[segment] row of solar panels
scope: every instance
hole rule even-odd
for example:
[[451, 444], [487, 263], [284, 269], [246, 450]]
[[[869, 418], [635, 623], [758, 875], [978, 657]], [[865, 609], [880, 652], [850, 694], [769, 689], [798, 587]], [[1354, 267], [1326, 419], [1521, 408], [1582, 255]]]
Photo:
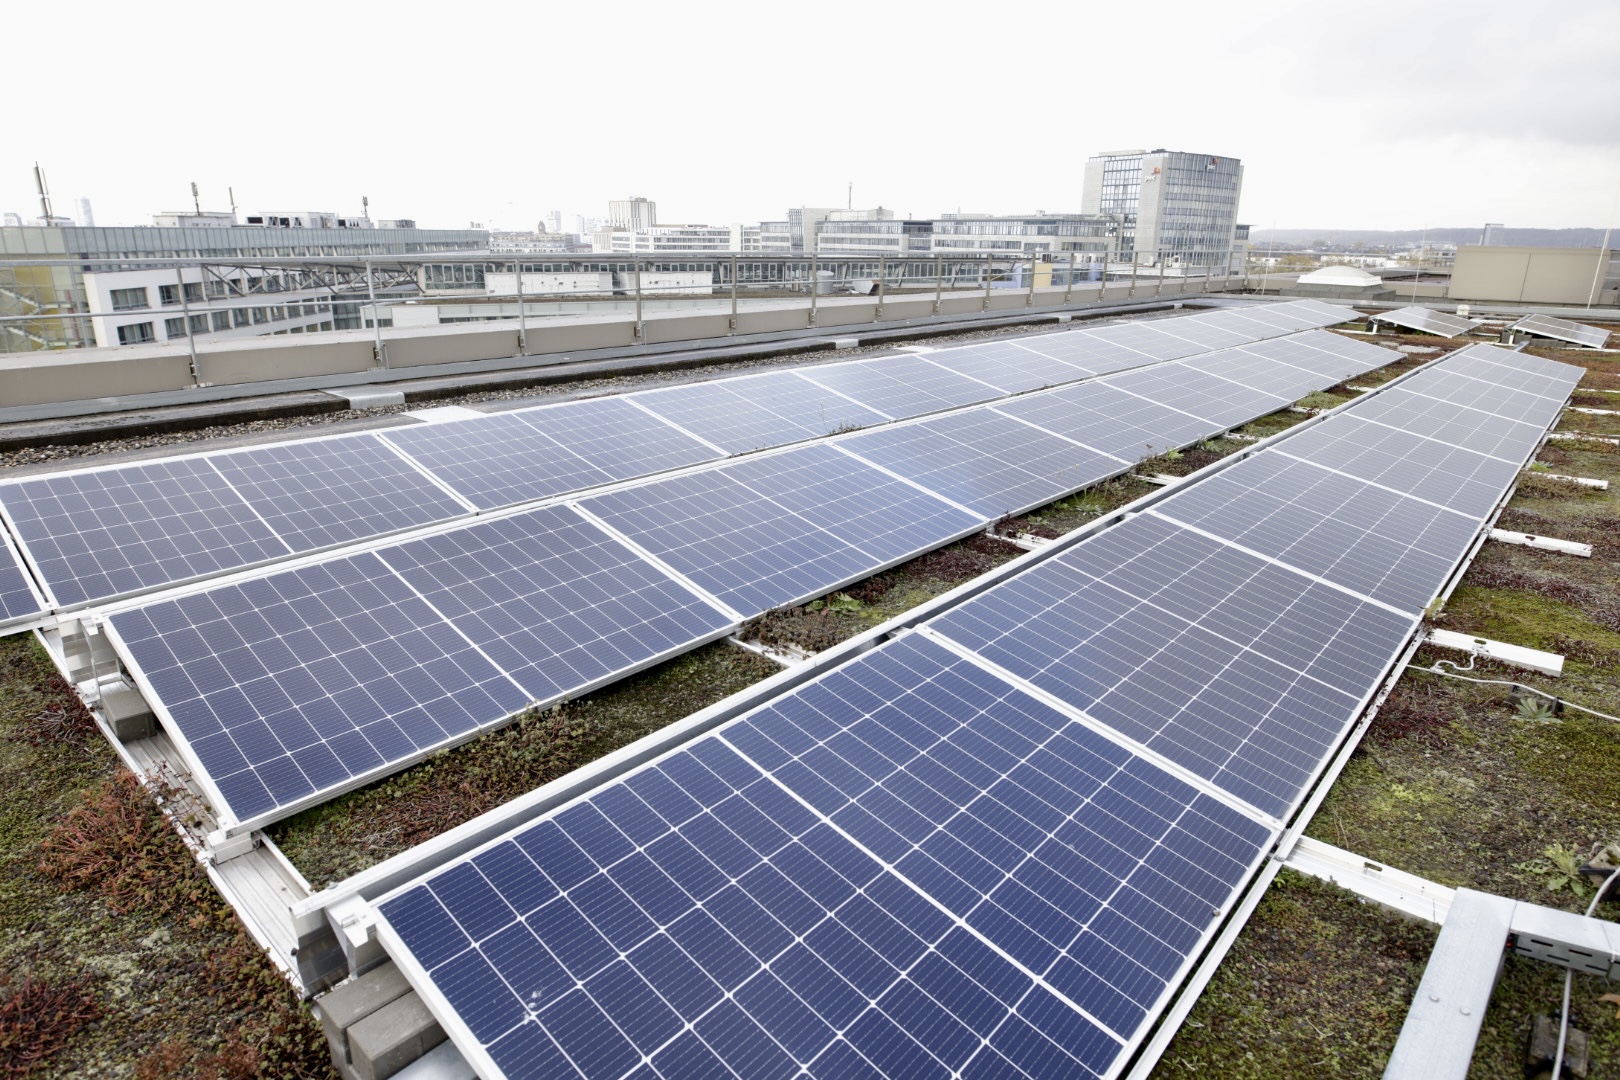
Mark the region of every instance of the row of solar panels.
[[1539, 314], [1531, 314], [1512, 324], [1512, 329], [1523, 330], [1536, 335], [1564, 341], [1591, 348], [1600, 349], [1607, 347], [1610, 331], [1604, 328]]
[[1460, 354], [1180, 490], [848, 663], [379, 899], [380, 936], [468, 1059], [485, 1078], [617, 1077], [1116, 1077], [1220, 925], [1314, 779], [1419, 625], [1421, 611], [1462, 559], [1576, 382], [1580, 370], [1482, 347]]
[[1371, 322], [1381, 322], [1446, 338], [1456, 337], [1471, 332], [1479, 324], [1467, 318], [1437, 311], [1420, 306], [1411, 306], [1379, 313], [1370, 317]]
[[1392, 359], [1390, 351], [1318, 330], [966, 409], [958, 412], [726, 462], [552, 505], [445, 527], [442, 531], [168, 599], [134, 603], [110, 617], [109, 630], [230, 827], [262, 824], [498, 723], [524, 707], [571, 697], [719, 635], [769, 609], [814, 597], [1122, 471], [1152, 453], [1204, 439]]
[[471, 515], [858, 427], [866, 427], [1343, 321], [1345, 309], [1305, 301], [970, 345], [928, 353], [818, 366], [528, 409], [459, 421], [77, 471], [0, 484], [0, 509], [44, 588], [43, 598], [31, 587], [8, 540], [0, 551], [0, 622], [119, 597]]

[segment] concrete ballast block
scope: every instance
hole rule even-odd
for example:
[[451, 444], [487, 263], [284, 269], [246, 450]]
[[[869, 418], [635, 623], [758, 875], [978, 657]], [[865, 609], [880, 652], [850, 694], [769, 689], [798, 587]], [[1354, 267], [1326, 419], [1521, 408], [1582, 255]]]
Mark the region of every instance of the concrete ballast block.
[[350, 1065], [358, 1080], [387, 1080], [444, 1041], [447, 1036], [419, 996], [412, 992], [393, 1001], [353, 1024], [347, 1031]]

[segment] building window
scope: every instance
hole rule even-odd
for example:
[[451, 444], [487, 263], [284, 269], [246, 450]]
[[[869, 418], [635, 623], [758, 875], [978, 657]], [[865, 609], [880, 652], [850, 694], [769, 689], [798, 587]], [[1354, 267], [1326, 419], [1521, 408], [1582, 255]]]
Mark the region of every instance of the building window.
[[230, 313], [227, 311], [218, 311], [211, 314], [213, 331], [224, 331], [230, 329]]
[[234, 326], [238, 327], [242, 327], [250, 325], [250, 312], [248, 308], [242, 307], [232, 308], [231, 314]]
[[119, 343], [123, 345], [153, 342], [155, 338], [153, 323], [149, 322], [131, 324], [118, 327], [118, 333]]
[[200, 334], [209, 332], [208, 317], [205, 313], [190, 316], [191, 330], [193, 334]]
[[203, 285], [199, 282], [184, 283], [184, 294], [185, 300], [189, 303], [199, 303], [203, 301]]
[[161, 304], [165, 306], [175, 305], [180, 302], [180, 293], [177, 285], [166, 285], [159, 286]]
[[185, 321], [181, 316], [165, 319], [165, 334], [168, 339], [177, 339], [186, 336]]
[[136, 288], [116, 289], [111, 291], [112, 308], [116, 311], [138, 309], [148, 307], [148, 293], [145, 287]]

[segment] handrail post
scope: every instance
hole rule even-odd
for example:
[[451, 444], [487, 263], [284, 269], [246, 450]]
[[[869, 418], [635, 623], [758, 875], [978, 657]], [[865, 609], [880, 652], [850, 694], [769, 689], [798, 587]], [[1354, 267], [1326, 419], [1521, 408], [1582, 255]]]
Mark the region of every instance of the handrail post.
[[1163, 253], [1161, 249], [1155, 253], [1155, 264], [1157, 268], [1157, 276], [1154, 296], [1158, 297], [1162, 295], [1166, 268], [1164, 264]]
[[1137, 281], [1139, 253], [1133, 246], [1132, 255], [1132, 267], [1127, 299], [1134, 299]]
[[185, 294], [185, 284], [180, 266], [175, 265], [175, 276], [179, 289], [187, 340], [191, 374], [195, 385], [202, 385], [189, 309], [189, 304]]
[[873, 321], [880, 321], [882, 318], [884, 305], [886, 297], [886, 258], [880, 254], [878, 272], [878, 299]]
[[812, 255], [809, 266], [809, 272], [810, 304], [808, 318], [808, 327], [816, 327], [817, 299], [819, 290], [818, 259], [816, 255]]
[[991, 254], [986, 252], [984, 270], [984, 292], [981, 310], [986, 312], [990, 309], [991, 280], [993, 267]]
[[730, 296], [731, 308], [729, 326], [730, 333], [735, 336], [738, 326], [738, 258], [734, 253], [730, 260]]
[[368, 292], [374, 330], [374, 349], [379, 367], [386, 369], [387, 365], [386, 356], [380, 330], [380, 313], [377, 307], [372, 262], [368, 259], [365, 264]]
[[526, 355], [526, 307], [524, 295], [523, 280], [524, 267], [521, 259], [514, 264], [516, 268], [516, 290], [519, 313], [519, 355]]
[[641, 261], [639, 257], [632, 255], [632, 262], [635, 290], [635, 307], [634, 340], [638, 343], [642, 342], [644, 338], [643, 307]]
[[943, 269], [943, 256], [936, 255], [936, 287], [932, 314], [938, 316], [941, 310]]
[[1034, 297], [1036, 272], [1038, 253], [1031, 251], [1030, 256], [1029, 278], [1028, 287], [1026, 295], [1026, 308], [1032, 307]]
[[1071, 250], [1069, 261], [1068, 274], [1064, 296], [1064, 305], [1067, 306], [1071, 301], [1076, 262], [1076, 253]]

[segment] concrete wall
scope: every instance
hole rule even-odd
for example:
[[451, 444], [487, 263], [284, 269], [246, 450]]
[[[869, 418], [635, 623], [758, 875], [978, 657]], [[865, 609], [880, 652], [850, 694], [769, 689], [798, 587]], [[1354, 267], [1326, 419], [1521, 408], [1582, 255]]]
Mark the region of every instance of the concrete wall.
[[1450, 291], [1450, 299], [1578, 305], [1585, 305], [1591, 297], [1599, 256], [1608, 254], [1597, 249], [1461, 246], [1457, 250]]

